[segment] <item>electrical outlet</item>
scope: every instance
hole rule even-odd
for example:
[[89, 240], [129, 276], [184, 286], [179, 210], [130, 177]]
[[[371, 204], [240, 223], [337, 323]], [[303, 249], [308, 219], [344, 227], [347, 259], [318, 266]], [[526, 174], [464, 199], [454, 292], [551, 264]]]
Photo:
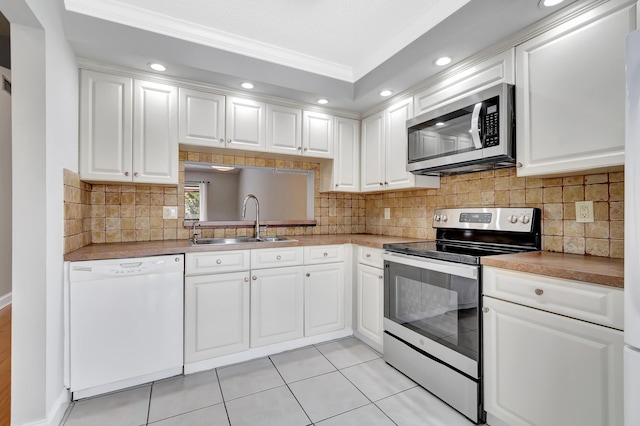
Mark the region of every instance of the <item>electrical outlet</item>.
[[594, 216], [593, 201], [580, 201], [575, 203], [576, 213], [576, 222], [594, 222]]
[[390, 208], [384, 208], [384, 218], [386, 219], [390, 219]]
[[163, 219], [177, 219], [177, 206], [163, 206]]

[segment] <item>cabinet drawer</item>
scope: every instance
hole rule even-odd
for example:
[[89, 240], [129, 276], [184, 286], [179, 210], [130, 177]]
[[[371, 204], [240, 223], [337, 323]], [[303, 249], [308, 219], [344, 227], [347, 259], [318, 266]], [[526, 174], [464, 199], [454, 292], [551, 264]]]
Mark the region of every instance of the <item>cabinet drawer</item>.
[[250, 269], [250, 250], [231, 250], [227, 251], [220, 251], [196, 253], [186, 253], [185, 271], [187, 276], [227, 272], [241, 271]]
[[517, 303], [535, 308], [618, 329], [623, 331], [624, 317], [623, 289], [587, 283], [583, 282], [489, 267], [483, 267], [483, 279], [484, 295]]
[[327, 263], [344, 262], [344, 245], [328, 245], [326, 246], [310, 246], [304, 247], [304, 261], [305, 265]]
[[295, 266], [303, 264], [303, 247], [282, 247], [284, 248], [262, 249], [251, 250], [251, 265], [252, 269], [266, 268], [288, 266]]
[[384, 263], [382, 257], [383, 250], [369, 247], [358, 246], [358, 261], [359, 263], [371, 266], [378, 268], [384, 268]]

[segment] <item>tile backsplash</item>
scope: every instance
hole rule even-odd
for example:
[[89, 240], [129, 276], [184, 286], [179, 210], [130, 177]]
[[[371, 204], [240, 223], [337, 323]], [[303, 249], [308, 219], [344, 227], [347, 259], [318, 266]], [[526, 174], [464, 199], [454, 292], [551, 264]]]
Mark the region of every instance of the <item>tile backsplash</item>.
[[[435, 231], [431, 226], [434, 209], [446, 207], [510, 207], [539, 207], [542, 211], [543, 249], [549, 251], [619, 258], [623, 258], [624, 234], [624, 171], [555, 178], [529, 178], [517, 177], [514, 169], [503, 169], [441, 178], [441, 188], [374, 194], [366, 196], [366, 233], [408, 237], [420, 239], [435, 239]], [[576, 223], [575, 201], [590, 200], [594, 202], [594, 223]], [[390, 219], [384, 219], [384, 208], [390, 208]]]
[[[284, 235], [366, 233], [425, 239], [435, 238], [435, 231], [430, 227], [434, 210], [441, 207], [516, 206], [540, 207], [543, 214], [543, 249], [549, 251], [622, 258], [624, 231], [624, 172], [620, 172], [553, 178], [523, 178], [515, 176], [515, 169], [509, 169], [468, 174], [441, 178], [441, 188], [367, 194], [319, 193], [319, 163], [303, 161], [276, 160], [244, 156], [233, 156], [181, 151], [179, 185], [175, 187], [114, 184], [89, 184], [80, 181], [78, 174], [65, 170], [65, 253], [93, 243], [186, 239], [191, 237], [190, 230], [183, 227], [184, 215], [184, 160], [265, 167], [294, 168], [315, 171], [315, 216], [317, 226], [268, 228], [267, 235]], [[593, 200], [595, 221], [587, 224], [575, 222], [575, 201]], [[252, 235], [252, 227], [203, 229], [203, 237], [228, 237]], [[162, 220], [162, 205], [178, 205], [178, 219]], [[390, 219], [384, 219], [384, 208], [390, 208]]]

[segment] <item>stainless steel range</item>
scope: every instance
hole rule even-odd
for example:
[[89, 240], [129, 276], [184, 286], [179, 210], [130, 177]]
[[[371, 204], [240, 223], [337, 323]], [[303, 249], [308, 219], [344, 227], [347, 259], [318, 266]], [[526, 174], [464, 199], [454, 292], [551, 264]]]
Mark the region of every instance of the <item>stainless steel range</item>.
[[482, 399], [482, 327], [480, 314], [482, 289], [480, 257], [484, 256], [541, 250], [540, 210], [536, 208], [465, 208], [461, 209], [439, 209], [435, 211], [433, 226], [436, 230], [436, 240], [384, 245], [384, 360], [401, 371], [475, 423], [483, 422], [485, 418]]

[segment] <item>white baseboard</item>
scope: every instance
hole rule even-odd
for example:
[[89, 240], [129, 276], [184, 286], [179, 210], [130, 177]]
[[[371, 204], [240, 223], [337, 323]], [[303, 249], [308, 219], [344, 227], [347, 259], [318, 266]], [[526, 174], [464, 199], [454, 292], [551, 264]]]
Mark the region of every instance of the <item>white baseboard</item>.
[[69, 393], [67, 389], [63, 389], [61, 393], [57, 399], [54, 403], [49, 412], [46, 419], [39, 420], [34, 422], [22, 425], [24, 426], [59, 426], [64, 416], [69, 404], [70, 398]]
[[0, 296], [0, 309], [1, 309], [11, 304], [12, 302], [12, 294], [10, 291], [9, 293], [2, 296]]

